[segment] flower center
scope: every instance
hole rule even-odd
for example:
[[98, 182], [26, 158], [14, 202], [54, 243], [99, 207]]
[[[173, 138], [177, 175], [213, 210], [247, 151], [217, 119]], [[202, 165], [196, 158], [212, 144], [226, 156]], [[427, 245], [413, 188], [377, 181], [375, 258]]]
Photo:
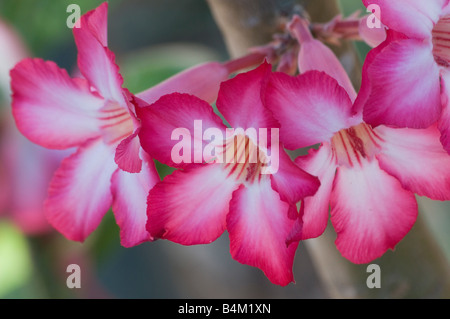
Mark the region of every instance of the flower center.
[[440, 65], [444, 67], [450, 66], [450, 15], [442, 17], [434, 27], [432, 31], [433, 54], [436, 62]]
[[119, 142], [133, 133], [134, 129], [134, 126], [132, 118], [128, 110], [113, 102], [109, 102], [100, 110], [100, 114], [98, 118], [101, 122], [101, 130], [102, 128], [104, 142], [108, 144], [113, 144]]
[[380, 150], [380, 145], [378, 142], [382, 140], [369, 125], [363, 123], [356, 126], [336, 132], [331, 141], [333, 152], [337, 160], [337, 165], [346, 165], [352, 167], [357, 164], [361, 164], [361, 159], [366, 158], [370, 159]]
[[245, 135], [235, 135], [224, 142], [223, 149], [224, 167], [228, 172], [228, 176], [233, 176], [238, 181], [244, 183], [251, 183], [258, 182], [267, 175], [262, 172], [268, 165], [268, 158], [265, 152], [259, 148], [259, 146], [252, 139]]

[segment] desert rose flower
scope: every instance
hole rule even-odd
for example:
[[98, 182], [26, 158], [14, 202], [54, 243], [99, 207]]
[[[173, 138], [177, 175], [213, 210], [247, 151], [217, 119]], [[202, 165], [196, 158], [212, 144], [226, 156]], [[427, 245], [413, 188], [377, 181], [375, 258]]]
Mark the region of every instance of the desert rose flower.
[[445, 0], [432, 0], [428, 1], [412, 0], [387, 1], [383, 0], [363, 0], [364, 5], [377, 5], [380, 10], [376, 10], [382, 23], [388, 27], [390, 34], [386, 41], [372, 51], [367, 57], [364, 68], [362, 87], [362, 93], [357, 104], [359, 108], [363, 108], [364, 120], [374, 126], [382, 124], [414, 128], [425, 128], [439, 121], [438, 127], [441, 133], [441, 141], [445, 149], [450, 153], [450, 125], [449, 88], [450, 74], [449, 70], [450, 60], [450, 3]]
[[[363, 121], [362, 111], [354, 106], [358, 98], [343, 68], [338, 66], [338, 60], [325, 46], [313, 40], [304, 25], [299, 20], [292, 25], [295, 34], [302, 34], [302, 43], [309, 43], [306, 47], [316, 50], [302, 52], [299, 57], [302, 74], [295, 77], [282, 73], [273, 73], [265, 91], [265, 103], [280, 123], [280, 140], [289, 149], [293, 150], [319, 144], [319, 149], [312, 149], [308, 156], [296, 158], [296, 163], [307, 172], [320, 178], [321, 185], [316, 195], [304, 199], [300, 216], [289, 241], [313, 238], [321, 235], [326, 227], [331, 205], [331, 221], [337, 233], [336, 246], [343, 256], [355, 263], [367, 263], [384, 254], [388, 249], [392, 249], [409, 231], [415, 222], [418, 212], [415, 194], [438, 200], [450, 200], [450, 157], [439, 142], [439, 131], [436, 125], [423, 129], [396, 128], [381, 124], [375, 128]], [[324, 60], [316, 59], [320, 55]], [[330, 73], [338, 79], [331, 77]]]
[[292, 267], [297, 244], [286, 246], [286, 240], [298, 214], [295, 204], [301, 199], [315, 193], [319, 184], [316, 178], [306, 173], [295, 165], [278, 143], [277, 134], [279, 125], [263, 105], [261, 98], [262, 89], [271, 71], [271, 66], [266, 63], [254, 70], [240, 74], [222, 84], [217, 101], [218, 110], [231, 127], [226, 127], [220, 117], [214, 113], [210, 104], [194, 96], [186, 94], [168, 94], [150, 106], [138, 109], [138, 116], [142, 123], [139, 135], [144, 149], [154, 158], [167, 165], [178, 168], [150, 191], [148, 199], [148, 218], [147, 229], [154, 238], [161, 238], [185, 245], [207, 244], [216, 240], [226, 229], [229, 233], [231, 256], [239, 262], [260, 268], [273, 283], [286, 285], [293, 281]]

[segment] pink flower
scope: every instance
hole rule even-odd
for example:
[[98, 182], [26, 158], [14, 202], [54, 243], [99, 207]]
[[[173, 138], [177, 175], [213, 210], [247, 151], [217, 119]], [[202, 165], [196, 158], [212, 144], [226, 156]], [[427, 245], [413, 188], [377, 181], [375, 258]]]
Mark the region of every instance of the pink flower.
[[[319, 177], [321, 185], [316, 195], [304, 199], [299, 218], [290, 237], [291, 242], [320, 236], [326, 228], [330, 205], [331, 209], [331, 221], [337, 233], [336, 246], [343, 256], [355, 263], [367, 263], [384, 254], [388, 249], [392, 249], [409, 232], [417, 217], [417, 205], [414, 193], [437, 200], [450, 200], [450, 157], [439, 141], [439, 132], [436, 125], [423, 129], [395, 128], [381, 124], [375, 128], [363, 121], [361, 112], [356, 111], [353, 102], [358, 99], [344, 70], [337, 65], [338, 61], [325, 46], [312, 39], [305, 28], [296, 21], [291, 27], [304, 35], [305, 47], [315, 50], [300, 53], [299, 60], [303, 74], [293, 77], [283, 73], [273, 73], [265, 91], [265, 103], [280, 123], [280, 140], [289, 149], [293, 150], [320, 144], [318, 149], [312, 149], [307, 157], [298, 157], [295, 162], [308, 173]], [[332, 78], [328, 73], [334, 73], [337, 79]]]
[[114, 61], [114, 55], [107, 47], [107, 2], [96, 9], [85, 14], [81, 19], [81, 28], [74, 28], [73, 32], [78, 49], [78, 66], [84, 78], [70, 78], [67, 72], [59, 68], [55, 63], [36, 59], [25, 59], [11, 71], [13, 96], [12, 107], [17, 126], [22, 133], [33, 142], [49, 149], [64, 149], [76, 147], [76, 152], [64, 159], [52, 178], [45, 206], [46, 217], [55, 228], [71, 240], [83, 241], [96, 229], [105, 213], [112, 207], [118, 224], [121, 230], [121, 242], [125, 247], [133, 246], [151, 238], [145, 229], [146, 215], [146, 204], [145, 199], [149, 190], [159, 179], [152, 161], [141, 149], [136, 137], [139, 124], [134, 115], [134, 104], [136, 100], [128, 91], [122, 88], [123, 80]]
[[448, 0], [399, 0], [395, 1], [377, 0], [363, 0], [364, 5], [378, 5], [381, 22], [389, 28], [387, 40], [371, 52], [366, 59], [363, 75], [362, 90], [356, 107], [363, 110], [365, 121], [374, 126], [382, 124], [414, 128], [426, 128], [439, 121], [438, 127], [441, 133], [441, 141], [445, 149], [450, 153], [450, 111], [448, 103], [450, 76], [449, 70], [450, 60], [450, 5]]
[[[255, 70], [238, 75], [234, 78], [222, 83], [217, 102], [217, 106], [222, 115], [234, 129], [230, 131], [208, 103], [191, 95], [183, 94], [173, 94], [164, 96], [149, 107], [137, 109], [142, 125], [139, 135], [143, 148], [153, 157], [163, 163], [178, 169], [151, 190], [148, 199], [148, 218], [147, 229], [154, 238], [161, 238], [185, 245], [206, 244], [215, 241], [226, 229], [229, 233], [231, 256], [239, 262], [260, 268], [273, 283], [285, 286], [293, 280], [292, 267], [297, 244], [286, 246], [286, 240], [298, 214], [295, 204], [302, 198], [314, 194], [318, 187], [318, 181], [295, 165], [283, 150], [278, 153], [279, 148], [278, 141], [271, 138], [279, 126], [268, 110], [264, 108], [261, 98], [261, 90], [271, 71], [271, 66], [265, 63]], [[261, 143], [261, 135], [248, 133], [253, 129], [260, 134], [267, 129], [271, 131], [268, 143]], [[252, 154], [258, 154], [252, 162]]]
[[52, 175], [67, 152], [48, 150], [31, 143], [18, 132], [9, 108], [10, 82], [10, 70], [22, 59], [28, 56], [28, 51], [19, 35], [15, 32], [13, 28], [0, 20], [0, 79], [0, 94], [2, 110], [0, 114], [1, 119], [0, 154], [0, 213], [14, 222], [24, 233], [32, 235], [41, 234], [47, 232], [51, 229], [43, 213], [43, 203], [46, 196], [46, 191]]

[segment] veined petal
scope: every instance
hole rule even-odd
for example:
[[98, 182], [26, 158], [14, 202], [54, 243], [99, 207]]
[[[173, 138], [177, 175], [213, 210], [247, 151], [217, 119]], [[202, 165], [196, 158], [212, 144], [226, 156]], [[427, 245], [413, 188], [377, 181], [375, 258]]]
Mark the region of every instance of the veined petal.
[[190, 68], [173, 76], [153, 87], [143, 92], [137, 94], [137, 96], [149, 104], [156, 102], [161, 96], [172, 93], [184, 93], [194, 95], [206, 101], [211, 104], [216, 101], [220, 86], [220, 83], [228, 78], [229, 74], [228, 70], [223, 64], [216, 62], [208, 62]]
[[312, 149], [307, 156], [303, 156], [297, 157], [295, 161], [297, 165], [309, 173], [319, 178], [321, 184], [318, 190], [314, 196], [305, 198], [302, 204], [303, 214], [300, 215], [302, 225], [302, 230], [301, 239], [315, 238], [321, 235], [325, 231], [328, 221], [329, 214], [330, 198], [337, 166], [329, 143], [325, 143], [317, 150]]
[[292, 270], [295, 253], [298, 243], [286, 246], [286, 239], [295, 221], [289, 217], [289, 204], [281, 200], [277, 192], [272, 189], [269, 180], [265, 180], [247, 187], [242, 186], [233, 193], [233, 198], [230, 204], [230, 212], [227, 217], [227, 228], [230, 240], [230, 251], [233, 258], [241, 263], [260, 268], [272, 283], [284, 286], [294, 281]]
[[114, 163], [114, 148], [107, 145], [100, 139], [89, 141], [79, 148], [77, 152], [64, 160], [54, 175], [50, 185], [48, 198], [45, 203], [46, 216], [50, 223], [60, 232], [69, 239], [77, 241], [84, 241], [99, 225], [103, 216], [110, 208], [112, 201], [110, 188], [112, 175], [118, 166]]
[[281, 142], [289, 149], [296, 149], [313, 145], [322, 142], [330, 140], [333, 135], [342, 129], [349, 127], [352, 114], [352, 103], [348, 95], [335, 79], [322, 72], [311, 71], [302, 75], [294, 77], [281, 73], [273, 73], [265, 91], [266, 106], [272, 111], [275, 117], [281, 123], [280, 135]]
[[371, 5], [377, 5], [380, 10], [375, 10], [374, 14], [387, 26], [392, 29], [403, 33], [411, 37], [422, 39], [429, 38], [431, 35], [431, 31], [434, 25], [439, 19], [439, 17], [444, 6], [448, 1], [446, 0], [431, 0], [427, 1], [417, 0], [398, 0], [394, 1], [390, 0], [363, 0], [364, 5], [368, 7]]
[[16, 66], [11, 72], [12, 80], [11, 84], [13, 93], [12, 108], [13, 114], [19, 129], [25, 136], [35, 143], [48, 148], [63, 149], [79, 145], [88, 139], [100, 136], [99, 120], [97, 112], [104, 106], [104, 100], [91, 92], [86, 81], [79, 79], [71, 79], [65, 70], [61, 69], [53, 62], [46, 62], [40, 59], [25, 59]]
[[343, 256], [355, 263], [368, 263], [381, 256], [389, 249], [393, 249], [400, 240], [409, 232], [416, 220], [418, 211], [416, 200], [413, 193], [402, 188], [401, 183], [394, 177], [390, 175], [380, 168], [376, 160], [368, 161], [362, 158], [362, 165], [350, 168], [346, 166], [338, 167], [331, 198], [331, 221], [337, 233], [336, 246]]
[[311, 196], [315, 194], [320, 185], [319, 179], [309, 174], [296, 165], [289, 157], [287, 153], [282, 150], [279, 155], [279, 170], [274, 174], [270, 174], [272, 188], [279, 193], [281, 199], [286, 202], [291, 204], [295, 204], [302, 199], [308, 196]]
[[264, 63], [254, 70], [238, 74], [234, 78], [222, 83], [217, 101], [217, 108], [224, 117], [233, 128], [268, 128], [279, 128], [279, 123], [273, 117], [270, 111], [265, 108], [261, 96], [263, 87], [269, 78], [271, 70], [271, 64]]
[[411, 39], [392, 42], [377, 55], [367, 69], [370, 85], [370, 95], [365, 103], [363, 113], [365, 122], [374, 126], [383, 124], [414, 128], [426, 128], [438, 120], [441, 112], [439, 74], [439, 69], [433, 57], [431, 44]]
[[157, 171], [153, 162], [150, 157], [143, 155], [147, 159], [143, 162], [142, 169], [139, 173], [129, 173], [119, 169], [113, 174], [111, 182], [111, 190], [113, 198], [112, 208], [118, 225], [120, 229], [121, 244], [125, 247], [132, 247], [152, 239], [146, 228], [147, 216], [147, 199], [149, 191], [154, 185], [160, 181]]
[[229, 204], [232, 194], [238, 185], [233, 178], [228, 178], [228, 174], [220, 164], [206, 164], [192, 169], [178, 170], [167, 176], [150, 191], [148, 199], [148, 216], [147, 229], [155, 239], [161, 238], [185, 245], [205, 244], [213, 242], [223, 233], [226, 227], [226, 216], [229, 210]]
[[[225, 126], [219, 116], [215, 115], [212, 107], [206, 102], [194, 96], [186, 94], [173, 93], [162, 97], [156, 102], [150, 106], [136, 109], [138, 117], [141, 121], [141, 128], [139, 134], [140, 141], [143, 148], [151, 157], [167, 165], [174, 167], [184, 167], [190, 163], [199, 163], [203, 162], [203, 151], [206, 143], [203, 139], [203, 132], [209, 128], [216, 128], [223, 132], [223, 137], [225, 137]], [[176, 145], [180, 146], [183, 151], [183, 157], [185, 156], [184, 152], [188, 152], [186, 162], [175, 161], [172, 154]]]
[[404, 188], [413, 192], [421, 196], [425, 196], [437, 200], [450, 200], [450, 156], [443, 148], [439, 140], [440, 133], [435, 125], [427, 129], [402, 129], [380, 126], [375, 129], [376, 134], [383, 140], [381, 144], [382, 150], [377, 156], [381, 168], [398, 179], [402, 184]]
[[126, 103], [122, 91], [123, 79], [119, 72], [119, 68], [115, 63], [115, 56], [107, 47], [107, 17], [108, 3], [105, 2], [96, 9], [91, 11], [82, 16], [80, 20], [80, 27], [72, 29], [74, 36], [78, 51], [78, 65], [81, 72], [84, 76], [97, 90], [105, 99], [115, 101], [125, 107]]

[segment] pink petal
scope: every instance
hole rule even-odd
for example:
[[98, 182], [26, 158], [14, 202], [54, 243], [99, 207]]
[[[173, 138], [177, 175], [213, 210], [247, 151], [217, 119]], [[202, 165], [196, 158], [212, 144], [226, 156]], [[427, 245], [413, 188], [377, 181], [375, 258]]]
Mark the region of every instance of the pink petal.
[[0, 89], [2, 94], [9, 95], [10, 85], [10, 70], [21, 60], [25, 58], [29, 55], [28, 51], [19, 36], [16, 32], [11, 26], [7, 24], [3, 21], [0, 21], [0, 46], [3, 50], [0, 50]]
[[379, 5], [379, 11], [374, 13], [385, 25], [392, 29], [403, 33], [411, 37], [420, 38], [422, 39], [431, 37], [431, 31], [434, 25], [439, 19], [443, 7], [449, 1], [445, 0], [431, 0], [427, 1], [419, 0], [363, 0], [364, 5], [367, 7], [372, 4]]
[[233, 198], [230, 204], [230, 212], [227, 217], [227, 227], [230, 239], [230, 251], [234, 259], [244, 264], [260, 268], [272, 283], [284, 286], [294, 281], [292, 270], [297, 243], [287, 246], [286, 240], [295, 220], [288, 217], [289, 204], [281, 200], [277, 192], [271, 188], [270, 183], [267, 179], [261, 182], [253, 184], [247, 187], [242, 186], [233, 194]]
[[370, 86], [370, 94], [364, 106], [364, 121], [375, 126], [383, 124], [415, 128], [426, 128], [437, 121], [441, 113], [439, 75], [439, 69], [433, 58], [431, 45], [418, 40], [410, 40], [393, 41], [377, 55], [367, 69]]
[[385, 41], [387, 36], [385, 27], [382, 24], [380, 28], [370, 28], [368, 25], [368, 20], [369, 16], [366, 16], [360, 20], [359, 30], [359, 34], [364, 41], [370, 46], [373, 48], [377, 47], [379, 45]]
[[78, 51], [78, 65], [80, 70], [83, 75], [97, 90], [105, 99], [115, 101], [124, 106], [125, 102], [122, 91], [123, 78], [119, 73], [119, 68], [115, 63], [115, 56], [107, 47], [107, 17], [108, 3], [105, 2], [96, 9], [91, 11], [81, 17], [80, 24], [80, 28], [74, 28], [73, 32]]
[[375, 129], [376, 134], [383, 140], [381, 153], [377, 156], [381, 168], [398, 179], [402, 184], [404, 188], [420, 195], [439, 200], [450, 200], [450, 156], [443, 148], [439, 140], [440, 134], [438, 129], [434, 126], [427, 129], [397, 129], [384, 126], [380, 126]]
[[260, 67], [248, 72], [239, 74], [234, 78], [222, 83], [217, 102], [217, 108], [224, 117], [233, 128], [276, 128], [280, 126], [274, 119], [271, 113], [264, 107], [261, 95], [263, 86], [267, 81], [270, 75], [271, 69], [271, 65], [267, 63], [263, 63]]
[[301, 44], [298, 59], [298, 65], [300, 73], [305, 73], [312, 70], [325, 72], [336, 80], [346, 91], [352, 101], [356, 99], [357, 94], [349, 77], [342, 64], [330, 48], [329, 48], [320, 41], [313, 38], [309, 30], [309, 24], [306, 20], [302, 19], [297, 16], [292, 21], [289, 27], [294, 36], [298, 39]]
[[438, 123], [438, 127], [441, 133], [440, 139], [443, 146], [446, 151], [450, 154], [450, 72], [446, 69], [441, 69], [441, 83], [442, 91], [441, 89], [442, 112], [441, 117]]
[[147, 216], [147, 198], [150, 190], [160, 179], [155, 168], [153, 161], [147, 156], [140, 173], [135, 174], [129, 173], [119, 169], [113, 174], [111, 182], [111, 190], [113, 197], [113, 202], [112, 207], [117, 223], [120, 228], [121, 244], [125, 247], [132, 247], [152, 239], [146, 228]]
[[215, 102], [219, 91], [220, 83], [228, 78], [229, 73], [227, 68], [219, 62], [209, 62], [195, 66], [173, 76], [153, 87], [141, 93], [137, 94], [137, 96], [149, 104], [156, 102], [161, 96], [172, 93], [185, 93], [197, 96], [211, 104]]
[[363, 67], [362, 72], [362, 77], [361, 86], [356, 99], [354, 103], [353, 108], [354, 113], [358, 114], [362, 114], [364, 108], [366, 103], [370, 96], [371, 92], [371, 87], [370, 78], [369, 74], [368, 69], [372, 63], [376, 60], [377, 56], [391, 43], [398, 40], [407, 39], [406, 35], [390, 30], [386, 30], [386, 40], [371, 50], [369, 52], [366, 56]]
[[[172, 151], [175, 145], [182, 143], [185, 151], [190, 153], [190, 163], [199, 162], [203, 161], [203, 150], [206, 143], [203, 139], [203, 132], [209, 128], [217, 128], [224, 132], [226, 128], [219, 116], [215, 115], [211, 106], [206, 102], [194, 96], [186, 94], [173, 93], [173, 94], [166, 95], [150, 106], [136, 109], [138, 117], [141, 121], [141, 129], [139, 133], [140, 142], [144, 150], [153, 158], [167, 165], [174, 167], [185, 167], [186, 163], [177, 163], [173, 160]], [[190, 137], [183, 138], [176, 136], [172, 139], [172, 134], [181, 130], [185, 131]], [[196, 123], [201, 123], [197, 127], [202, 129], [197, 132], [196, 127]], [[196, 161], [199, 157], [200, 161]]]
[[109, 210], [112, 202], [110, 187], [111, 176], [117, 168], [114, 162], [114, 149], [104, 144], [101, 139], [89, 141], [79, 148], [77, 152], [64, 160], [52, 179], [49, 189], [49, 195], [45, 205], [46, 215], [50, 223], [60, 232], [69, 239], [77, 241], [83, 241], [96, 229], [105, 213]]
[[205, 244], [213, 242], [224, 232], [226, 225], [226, 218], [229, 208], [229, 203], [233, 192], [238, 186], [233, 178], [228, 178], [228, 173], [222, 169], [220, 164], [206, 164], [196, 168], [184, 170], [177, 170], [158, 184], [150, 191], [148, 199], [148, 216], [147, 229], [153, 237], [167, 239], [185, 245]]
[[318, 177], [321, 184], [318, 190], [314, 196], [305, 198], [302, 205], [303, 213], [301, 217], [302, 229], [301, 239], [315, 238], [321, 235], [325, 230], [327, 226], [329, 214], [329, 206], [331, 193], [337, 165], [329, 143], [325, 143], [317, 150], [312, 149], [307, 156], [300, 156], [295, 161], [297, 165], [309, 173]]
[[307, 173], [296, 165], [284, 151], [281, 151], [279, 155], [279, 170], [274, 174], [270, 175], [272, 188], [279, 193], [281, 199], [286, 202], [291, 204], [295, 204], [305, 197], [314, 195], [320, 185], [319, 179]]
[[25, 136], [35, 143], [45, 147], [59, 149], [68, 148], [78, 145], [91, 138], [100, 136], [99, 122], [97, 118], [98, 112], [104, 105], [104, 101], [92, 93], [84, 80], [78, 79], [72, 80], [64, 69], [60, 69], [54, 62], [48, 62], [38, 59], [25, 59], [14, 68], [11, 73], [13, 94], [12, 109], [18, 128]]
[[361, 167], [357, 166], [352, 167], [342, 166], [338, 168], [331, 199], [331, 220], [337, 233], [336, 246], [343, 256], [355, 263], [368, 263], [381, 256], [389, 249], [393, 249], [396, 245], [409, 231], [415, 222], [417, 215], [417, 204], [413, 193], [402, 188], [398, 180], [381, 169], [376, 160], [368, 161], [363, 159]]
[[350, 125], [352, 103], [344, 89], [332, 78], [323, 72], [311, 71], [296, 77], [292, 77], [283, 73], [274, 73], [269, 82], [265, 91], [265, 97], [266, 105], [272, 112], [281, 125], [280, 136], [281, 141], [289, 149], [297, 149], [330, 140], [334, 133]]
[[142, 161], [139, 154], [141, 148], [140, 143], [138, 136], [139, 130], [138, 130], [131, 135], [120, 142], [116, 149], [115, 157], [115, 161], [121, 170], [131, 173], [140, 173], [142, 165]]

